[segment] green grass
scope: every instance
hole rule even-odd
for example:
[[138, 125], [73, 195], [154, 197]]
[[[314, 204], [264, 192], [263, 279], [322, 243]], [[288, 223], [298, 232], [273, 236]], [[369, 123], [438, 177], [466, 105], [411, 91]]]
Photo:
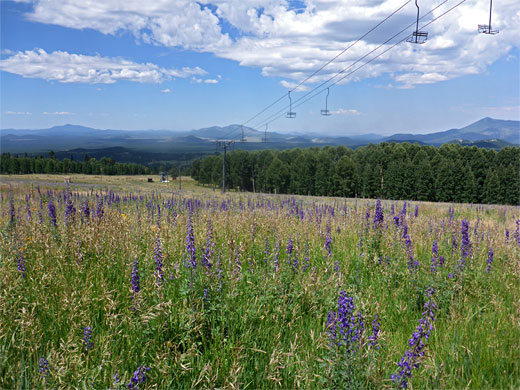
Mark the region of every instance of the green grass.
[[[386, 226], [379, 230], [371, 227], [375, 203], [371, 201], [371, 217], [367, 228], [365, 219], [366, 201], [297, 197], [296, 204], [305, 206], [305, 219], [301, 220], [289, 197], [252, 194], [222, 194], [190, 184], [186, 191], [175, 193], [175, 186], [149, 186], [138, 178], [107, 178], [103, 184], [87, 177], [74, 177], [71, 186], [77, 216], [67, 224], [64, 219], [63, 182], [56, 186], [50, 182], [57, 177], [31, 176], [3, 179], [0, 224], [0, 388], [124, 388], [135, 370], [142, 365], [151, 367], [141, 388], [312, 388], [339, 387], [341, 374], [357, 388], [393, 387], [391, 379], [424, 310], [426, 287], [435, 287], [436, 319], [419, 368], [413, 371], [413, 389], [448, 388], [518, 388], [520, 384], [520, 247], [513, 237], [519, 212], [515, 207], [454, 205], [456, 213], [450, 222], [447, 204], [418, 203], [419, 218], [406, 217], [414, 256], [421, 263], [417, 272], [409, 272], [401, 228], [395, 228], [390, 213], [391, 201], [383, 202]], [[353, 358], [331, 351], [326, 328], [328, 311], [337, 310], [339, 293], [343, 290], [353, 297], [357, 313], [365, 315], [365, 329], [357, 355]], [[186, 268], [187, 202], [201, 201], [191, 214], [198, 260], [196, 270]], [[472, 252], [463, 271], [453, 278], [460, 256], [461, 219], [469, 220]], [[375, 313], [381, 318], [380, 350], [367, 348]], [[209, 222], [213, 229], [212, 268], [201, 266]], [[161, 242], [164, 282], [156, 284], [154, 250], [156, 237]], [[439, 252], [447, 261], [435, 274], [430, 271], [432, 241], [439, 241]], [[130, 281], [133, 261], [139, 259], [140, 291], [133, 300]], [[51, 226], [47, 208], [50, 189], [58, 212], [58, 227]], [[92, 326], [94, 347], [85, 351], [82, 329]], [[285, 249], [291, 237], [299, 269], [294, 270]], [[105, 198], [103, 219], [96, 218], [97, 196]], [[41, 356], [49, 361], [49, 374], [45, 377], [38, 371]], [[494, 249], [493, 269], [486, 274], [486, 260], [489, 247]], [[328, 257], [325, 243], [328, 225], [332, 235], [332, 258]], [[81, 219], [82, 202], [88, 201], [91, 217]], [[26, 261], [25, 278], [17, 268], [20, 254]], [[13, 197], [16, 219], [10, 223], [9, 203]], [[27, 219], [25, 198], [28, 194], [32, 219]], [[119, 198], [108, 205], [111, 188]], [[40, 184], [43, 201], [41, 209], [36, 184]], [[505, 228], [510, 229], [510, 242], [505, 244]], [[161, 209], [161, 220], [157, 223], [157, 204]], [[122, 378], [117, 385], [112, 378], [116, 373]], [[459, 244], [452, 253], [452, 238]], [[394, 202], [397, 213], [403, 202]], [[264, 254], [266, 239], [270, 254]], [[308, 252], [308, 269], [303, 267]], [[38, 222], [39, 209], [44, 222]], [[229, 200], [227, 210], [221, 205]]]

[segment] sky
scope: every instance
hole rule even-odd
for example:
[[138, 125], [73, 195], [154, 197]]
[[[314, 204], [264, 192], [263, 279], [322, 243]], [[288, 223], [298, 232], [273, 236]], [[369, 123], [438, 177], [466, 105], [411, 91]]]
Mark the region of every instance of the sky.
[[[517, 0], [494, 1], [492, 13], [492, 27], [498, 34], [478, 34], [477, 24], [489, 24], [489, 0], [453, 0], [419, 1], [419, 30], [429, 33], [425, 44], [410, 44], [404, 39], [416, 29], [417, 9], [413, 0], [198, 0], [89, 0], [0, 0], [1, 13], [0, 58], [0, 128], [40, 129], [69, 123], [103, 129], [143, 130], [148, 129], [190, 130], [206, 127], [240, 124], [267, 131], [345, 135], [372, 133], [389, 134], [400, 132], [424, 133], [463, 127], [483, 117], [520, 120], [520, 6]], [[289, 91], [296, 117], [289, 120], [283, 116], [289, 109]], [[319, 115], [326, 105], [332, 116]]]

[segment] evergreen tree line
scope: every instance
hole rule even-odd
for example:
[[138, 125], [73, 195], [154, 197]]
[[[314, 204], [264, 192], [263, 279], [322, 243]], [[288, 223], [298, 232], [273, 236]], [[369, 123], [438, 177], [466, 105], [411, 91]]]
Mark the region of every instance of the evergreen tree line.
[[35, 173], [56, 174], [54, 173], [65, 174], [79, 173], [83, 174], [126, 175], [149, 174], [151, 172], [149, 168], [143, 165], [132, 163], [119, 163], [110, 158], [103, 157], [99, 161], [86, 155], [83, 161], [76, 161], [66, 158], [60, 161], [56, 159], [53, 152], [50, 152], [49, 157], [45, 159], [43, 156], [35, 157], [30, 157], [26, 155], [22, 157], [12, 156], [8, 153], [2, 153], [0, 161], [0, 174], [28, 174]]
[[[246, 191], [325, 196], [399, 199], [448, 202], [502, 204], [520, 204], [520, 147], [506, 147], [499, 151], [449, 144], [437, 147], [406, 143], [381, 143], [352, 150], [343, 146], [305, 149], [269, 150], [248, 152], [240, 150], [229, 153], [226, 159], [226, 187]], [[196, 160], [192, 166], [192, 177], [201, 184], [221, 187], [222, 181], [222, 155]]]

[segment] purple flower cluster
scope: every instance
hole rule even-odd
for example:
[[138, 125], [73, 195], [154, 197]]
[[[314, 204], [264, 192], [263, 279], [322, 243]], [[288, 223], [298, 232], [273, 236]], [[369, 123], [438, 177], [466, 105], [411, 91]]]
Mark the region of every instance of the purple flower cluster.
[[11, 225], [14, 224], [15, 220], [15, 212], [14, 201], [14, 197], [12, 196], [10, 197], [9, 206], [9, 220]]
[[379, 349], [378, 340], [381, 326], [379, 320], [380, 320], [378, 314], [376, 313], [375, 317], [372, 323], [372, 329], [373, 333], [369, 337], [369, 344], [370, 348], [374, 348]]
[[408, 383], [412, 376], [412, 370], [420, 367], [420, 360], [425, 354], [425, 343], [429, 338], [433, 329], [433, 323], [435, 320], [435, 312], [437, 307], [433, 301], [432, 297], [434, 293], [433, 289], [428, 288], [426, 294], [429, 299], [425, 305], [425, 310], [414, 333], [408, 342], [409, 348], [405, 353], [398, 365], [400, 369], [396, 374], [392, 374], [390, 377], [396, 386], [400, 388], [408, 388]]
[[331, 230], [330, 225], [327, 225], [327, 230], [325, 240], [325, 248], [327, 251], [329, 258], [331, 255], [331, 247], [332, 241]]
[[407, 225], [404, 225], [403, 230], [403, 236], [402, 236], [405, 246], [407, 254], [408, 262], [408, 269], [412, 271], [417, 270], [419, 266], [418, 260], [414, 259], [413, 252], [412, 243], [410, 235], [408, 234], [408, 230]]
[[488, 253], [487, 262], [486, 273], [489, 273], [492, 269], [492, 264], [494, 256], [494, 252], [492, 247], [490, 247]]
[[345, 348], [345, 352], [350, 353], [359, 347], [360, 340], [364, 330], [363, 316], [359, 312], [358, 315], [354, 315], [354, 301], [352, 297], [347, 296], [346, 291], [341, 291], [338, 301], [338, 307], [337, 312], [331, 311], [328, 313], [327, 322], [327, 330], [331, 347]]
[[203, 251], [202, 266], [206, 268], [211, 268], [212, 264], [211, 265], [211, 260], [213, 256], [213, 249], [215, 245], [214, 241], [213, 240], [213, 232], [211, 223], [208, 221], [207, 231], [206, 242], [204, 248], [203, 246]]
[[57, 227], [56, 210], [56, 208], [53, 202], [52, 197], [49, 198], [48, 207], [48, 212], [51, 222], [53, 226]]
[[74, 205], [74, 203], [72, 199], [72, 196], [69, 192], [66, 196], [65, 220], [65, 221], [68, 225], [73, 219], [76, 213], [76, 209]]
[[461, 234], [462, 238], [461, 239], [461, 257], [459, 267], [462, 268], [465, 266], [467, 257], [470, 255], [471, 245], [470, 241], [469, 240], [469, 223], [466, 219], [462, 221]]
[[98, 204], [97, 203], [96, 214], [97, 217], [100, 221], [103, 217], [104, 213], [103, 203], [103, 200], [104, 199], [100, 198]]
[[381, 202], [381, 201], [378, 197], [376, 204], [375, 212], [374, 217], [374, 228], [376, 228], [381, 227], [384, 221], [384, 216], [382, 207]]
[[505, 232], [505, 243], [507, 244], [509, 243], [510, 233], [509, 229], [506, 229]]
[[438, 260], [438, 242], [435, 240], [432, 245], [432, 249], [431, 266], [431, 271], [432, 273], [436, 273], [437, 272]]
[[196, 269], [197, 265], [196, 258], [196, 253], [194, 233], [191, 219], [191, 215], [188, 219], [187, 227], [186, 242], [186, 246], [187, 258], [186, 267], [189, 268]]
[[40, 372], [45, 379], [46, 379], [49, 373], [49, 365], [48, 361], [45, 357], [41, 357], [39, 360], [39, 374]]
[[163, 258], [161, 245], [159, 236], [157, 236], [155, 240], [154, 257], [155, 266], [155, 270], [154, 274], [156, 278], [156, 281], [157, 285], [163, 284], [162, 283], [164, 279], [163, 270], [163, 261], [162, 263]]
[[140, 366], [133, 374], [129, 384], [127, 385], [128, 389], [133, 390], [138, 389], [140, 384], [144, 384], [146, 381], [146, 372], [150, 370], [150, 368], [145, 366]]
[[18, 265], [18, 270], [22, 275], [23, 278], [25, 278], [26, 274], [26, 262], [24, 257], [22, 253], [20, 253], [18, 259], [17, 263]]
[[89, 326], [88, 326], [84, 328], [83, 333], [83, 341], [84, 349], [87, 351], [93, 348], [94, 344], [92, 341], [92, 328]]

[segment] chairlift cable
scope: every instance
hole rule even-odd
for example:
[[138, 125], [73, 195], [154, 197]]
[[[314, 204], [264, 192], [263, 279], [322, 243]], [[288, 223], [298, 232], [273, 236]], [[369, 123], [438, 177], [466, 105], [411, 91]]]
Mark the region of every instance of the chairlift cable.
[[[329, 88], [337, 84], [345, 78], [367, 65], [396, 46], [405, 41], [413, 35], [410, 34], [398, 41], [388, 48], [357, 68], [345, 75], [341, 78], [328, 86]], [[317, 89], [343, 73], [345, 69], [343, 71], [330, 78], [327, 82], [323, 83], [319, 86], [310, 91], [295, 102], [294, 108], [298, 107], [324, 92], [327, 88], [325, 88], [317, 92], [313, 95], [302, 101], [306, 97]], [[446, 11], [421, 27], [424, 28], [430, 25], [465, 2], [467, 0], [463, 0], [450, 8]], [[279, 114], [287, 108], [284, 109], [273, 115], [259, 125], [268, 124], [273, 122], [278, 119], [282, 118], [285, 114]], [[446, 0], [427, 14], [424, 15], [424, 17], [446, 2]], [[369, 54], [381, 47], [381, 45], [370, 53]], [[404, 30], [397, 34], [397, 35], [401, 34]]]
[[[412, 0], [407, 0], [407, 1], [385, 18], [363, 35], [354, 42], [344, 49], [338, 54], [323, 65], [309, 76], [302, 81], [295, 87], [290, 91], [293, 92], [307, 81], [318, 73], [359, 42], [393, 16], [408, 4]], [[243, 126], [250, 122], [282, 100], [286, 97], [286, 93], [279, 98], [256, 114], [243, 123]]]

